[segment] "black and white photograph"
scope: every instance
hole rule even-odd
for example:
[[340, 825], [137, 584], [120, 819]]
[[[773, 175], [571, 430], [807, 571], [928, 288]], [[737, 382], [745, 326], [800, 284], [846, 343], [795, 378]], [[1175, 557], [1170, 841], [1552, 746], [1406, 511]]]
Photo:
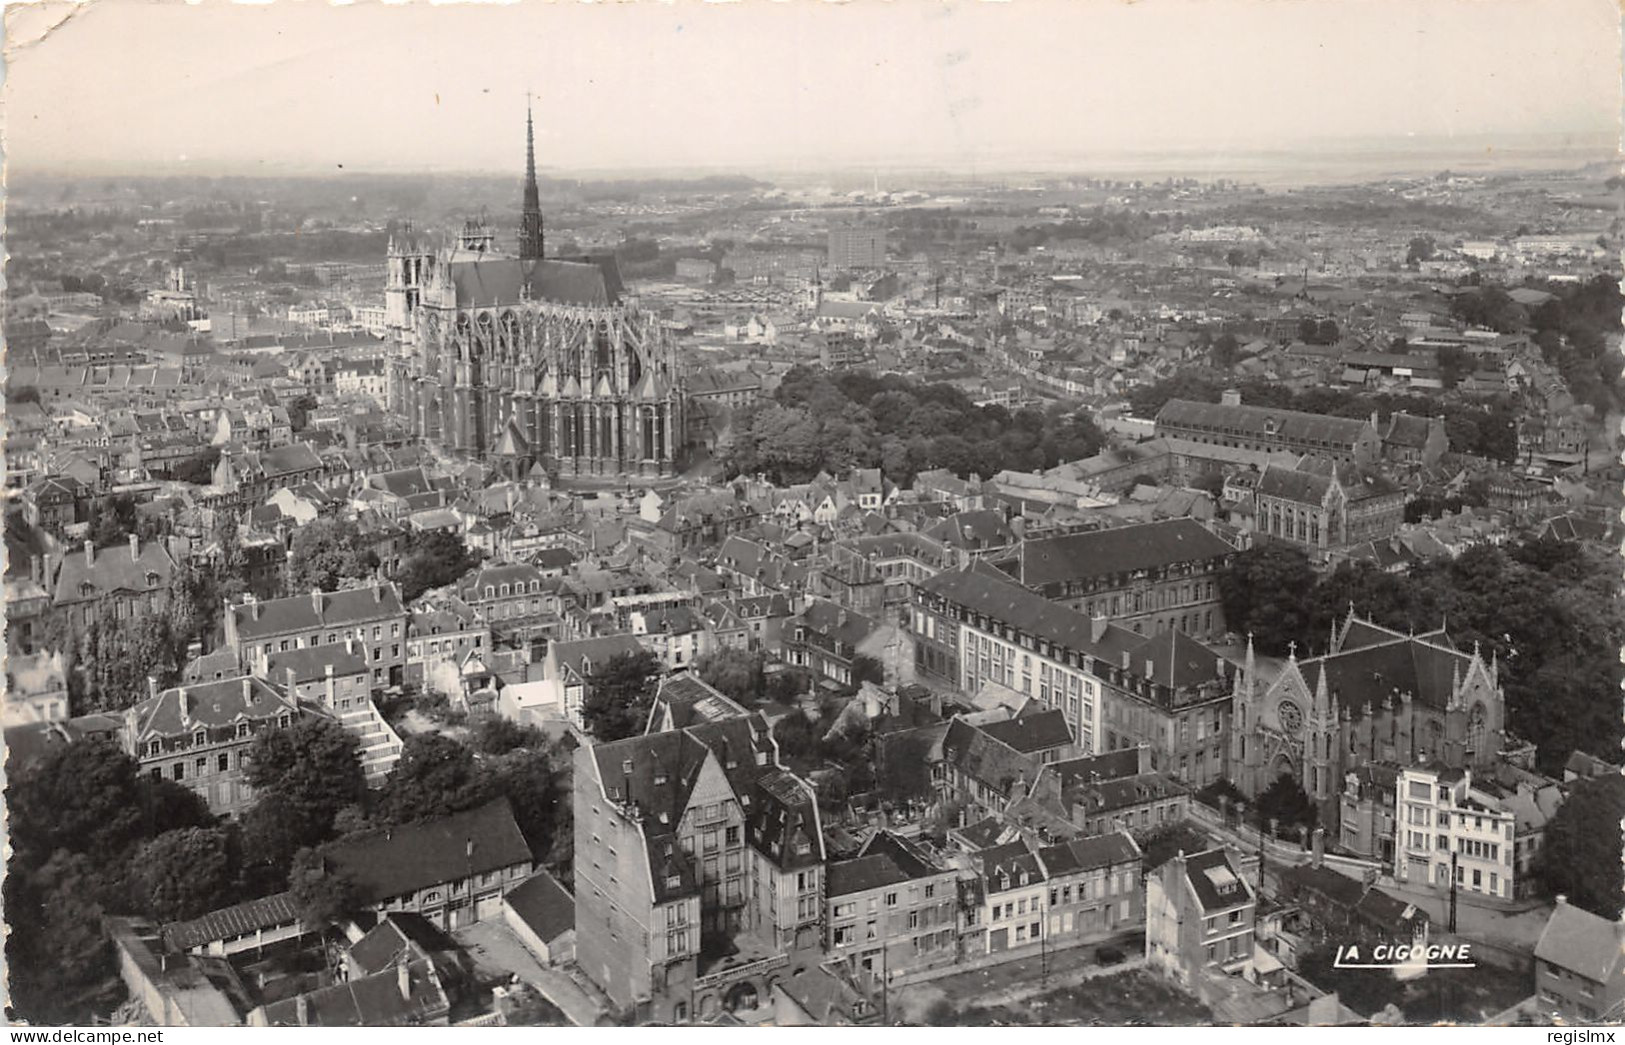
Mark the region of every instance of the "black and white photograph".
[[1525, 1028], [1524, 1041], [1605, 1041], [1625, 1018], [1622, 519], [1625, 437], [1621, 8], [1609, 0], [795, 0], [455, 3], [46, 0], [5, 6], [3, 103], [4, 1015], [11, 1041], [162, 1043], [173, 1028], [432, 1028], [463, 1041], [478, 1028], [1066, 1027], [1131, 1038], [1142, 1028]]

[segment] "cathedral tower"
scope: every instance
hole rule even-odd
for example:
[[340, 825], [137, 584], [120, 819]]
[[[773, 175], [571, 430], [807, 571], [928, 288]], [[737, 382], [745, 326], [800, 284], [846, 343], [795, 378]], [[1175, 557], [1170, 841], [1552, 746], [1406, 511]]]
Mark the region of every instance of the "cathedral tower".
[[543, 258], [543, 225], [535, 167], [533, 120], [527, 98], [527, 142], [526, 173], [523, 191], [523, 207], [518, 236], [520, 260], [534, 260]]

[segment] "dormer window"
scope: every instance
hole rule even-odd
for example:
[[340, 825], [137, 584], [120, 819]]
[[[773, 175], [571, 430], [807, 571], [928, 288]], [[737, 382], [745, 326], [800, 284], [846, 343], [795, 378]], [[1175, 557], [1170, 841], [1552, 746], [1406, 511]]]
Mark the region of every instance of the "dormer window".
[[287, 728], [290, 723], [290, 715], [284, 714], [279, 716], [278, 721], [278, 728]]
[[999, 875], [999, 886], [1000, 890], [1005, 890], [1009, 888], [1010, 882], [1008, 875], [1002, 872]]
[[201, 746], [205, 744], [207, 739], [207, 735], [205, 731], [199, 730], [194, 733], [193, 740], [194, 745]]
[[485, 597], [488, 599], [495, 597], [495, 587], [488, 585], [485, 589]]
[[677, 889], [681, 888], [682, 883], [680, 875], [671, 875], [666, 877], [666, 885], [668, 889]]
[[148, 746], [148, 752], [149, 756], [157, 756], [161, 754], [161, 742], [157, 741], [151, 741]]
[[236, 734], [237, 738], [246, 738], [250, 732], [250, 727], [248, 723], [244, 722], [238, 724]]
[[510, 594], [510, 587], [507, 583], [500, 586], [500, 593], [504, 598]]
[[623, 761], [622, 766], [623, 773], [630, 774], [633, 770], [633, 764], [632, 760], [628, 759]]

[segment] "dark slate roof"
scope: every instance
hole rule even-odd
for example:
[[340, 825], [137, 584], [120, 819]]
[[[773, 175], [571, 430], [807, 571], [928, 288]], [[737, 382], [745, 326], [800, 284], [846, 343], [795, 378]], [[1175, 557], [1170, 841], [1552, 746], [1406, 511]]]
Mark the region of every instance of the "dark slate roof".
[[449, 266], [459, 308], [518, 304], [523, 298], [573, 305], [607, 306], [617, 303], [623, 288], [614, 258], [522, 260], [514, 258], [491, 258], [452, 262]]
[[1024, 781], [1030, 786], [1036, 779], [1041, 765], [1038, 760], [993, 737], [982, 728], [968, 723], [961, 719], [955, 719], [950, 723], [943, 741], [943, 758], [962, 772], [987, 785], [1007, 798], [1017, 782]]
[[1240, 874], [1239, 869], [1232, 866], [1224, 849], [1215, 849], [1185, 857], [1185, 868], [1187, 877], [1196, 896], [1205, 911], [1217, 911], [1235, 907], [1253, 900], [1249, 887]]
[[1416, 639], [1407, 638], [1303, 662], [1304, 679], [1316, 678], [1315, 670], [1324, 667], [1330, 694], [1347, 707], [1356, 708], [1368, 701], [1375, 705], [1394, 692], [1407, 693], [1427, 707], [1443, 711], [1451, 696], [1454, 675], [1465, 675], [1472, 656]]
[[187, 951], [194, 947], [280, 925], [298, 922], [297, 910], [290, 893], [284, 892], [211, 911], [191, 920], [167, 923], [161, 930], [169, 947], [177, 951]]
[[358, 650], [350, 651], [342, 642], [333, 644], [272, 653], [267, 662], [266, 677], [273, 682], [285, 682], [287, 672], [292, 669], [296, 684], [325, 679], [329, 664], [333, 669], [333, 675], [338, 678], [368, 674], [369, 667], [364, 654]]
[[546, 944], [575, 929], [575, 907], [573, 898], [546, 870], [541, 870], [504, 895], [504, 900], [527, 926]]
[[376, 903], [431, 886], [531, 862], [531, 853], [513, 816], [507, 797], [501, 797], [474, 809], [431, 820], [402, 825], [333, 844], [327, 852], [328, 863], [352, 876], [365, 902]]
[[[1027, 875], [1026, 887], [1046, 880], [1045, 870], [1025, 841], [1019, 838], [1013, 841], [981, 851], [976, 855], [981, 864], [984, 887], [989, 895], [1009, 890], [1024, 888], [1021, 879], [1022, 872]], [[1008, 876], [1008, 884], [1001, 884], [1001, 874]]]
[[217, 728], [248, 719], [269, 720], [283, 714], [295, 715], [298, 709], [295, 703], [261, 679], [246, 675], [241, 677], [201, 683], [170, 689], [135, 705], [132, 711], [135, 723], [134, 737], [138, 743], [156, 737], [179, 737], [201, 728]]
[[1072, 840], [1039, 850], [1039, 856], [1050, 877], [1127, 863], [1138, 863], [1141, 853], [1126, 832], [1118, 831], [1110, 834]]
[[405, 614], [398, 592], [393, 582], [379, 585], [321, 593], [319, 599], [314, 595], [300, 595], [236, 606], [231, 611], [235, 617], [238, 635], [247, 642], [259, 637], [330, 628], [341, 628]]
[[1266, 467], [1257, 484], [1258, 496], [1276, 498], [1298, 504], [1318, 506], [1324, 505], [1333, 485], [1332, 478], [1293, 468], [1286, 468], [1271, 464]]
[[1143, 645], [1132, 651], [1132, 670], [1137, 674], [1143, 674], [1146, 661], [1152, 662], [1152, 671], [1148, 678], [1156, 684], [1181, 689], [1215, 681], [1219, 676], [1220, 655], [1199, 641], [1178, 630], [1169, 630], [1147, 638]]
[[349, 958], [365, 976], [393, 968], [397, 963], [456, 951], [458, 945], [441, 930], [420, 914], [409, 912], [388, 912], [349, 949]]
[[1305, 891], [1322, 896], [1351, 914], [1365, 895], [1366, 889], [1362, 882], [1332, 869], [1305, 864], [1287, 867], [1277, 873], [1289, 889]]
[[1107, 815], [1116, 811], [1188, 793], [1188, 789], [1175, 780], [1160, 773], [1150, 772], [1087, 783], [1080, 782], [1074, 789], [1062, 791], [1068, 807], [1082, 805], [1085, 815]]
[[1400, 412], [1391, 415], [1389, 427], [1384, 437], [1385, 442], [1395, 445], [1418, 449], [1424, 448], [1431, 431], [1430, 419]]
[[553, 656], [561, 669], [567, 667], [581, 677], [591, 673], [582, 671], [583, 659], [589, 660], [593, 671], [599, 670], [616, 656], [625, 653], [637, 654], [644, 649], [636, 636], [627, 633], [571, 641], [554, 643], [552, 647]]
[[[403, 1026], [449, 1010], [449, 1000], [433, 963], [420, 960], [408, 964], [408, 989], [404, 998], [395, 968], [329, 986], [302, 995], [307, 1006], [304, 1026], [353, 1027]], [[266, 1021], [271, 1026], [300, 1026], [299, 998], [287, 998], [265, 1006]]]
[[857, 857], [851, 860], [831, 862], [827, 868], [826, 896], [839, 897], [909, 881], [911, 876], [896, 863], [888, 853]]
[[1267, 437], [1267, 425], [1274, 423], [1277, 437], [1285, 440], [1341, 447], [1352, 447], [1369, 426], [1369, 419], [1350, 419], [1271, 408], [1242, 405], [1227, 405], [1170, 399], [1159, 412], [1155, 422], [1159, 429], [1168, 426], [1220, 431], [1232, 430], [1245, 436]]
[[1235, 549], [1192, 519], [1176, 519], [1144, 524], [1132, 525], [1025, 542], [1021, 557], [1022, 580], [1028, 584], [1041, 585], [1168, 566], [1176, 563], [1199, 562], [1235, 554]]
[[1606, 983], [1618, 968], [1625, 951], [1621, 943], [1621, 933], [1619, 925], [1568, 903], [1562, 903], [1555, 908], [1536, 946], [1535, 955], [1539, 959], [1572, 971], [1592, 981]]
[[662, 709], [671, 716], [670, 728], [679, 729], [703, 722], [743, 716], [749, 713], [736, 702], [689, 672], [660, 679], [655, 700], [656, 712], [651, 717], [651, 723], [659, 718]]
[[1046, 709], [1008, 720], [983, 724], [980, 728], [989, 736], [1023, 754], [1032, 754], [1053, 748], [1071, 745], [1073, 739], [1064, 715], [1060, 709]]
[[1086, 783], [1092, 779], [1107, 780], [1136, 775], [1139, 771], [1139, 750], [1135, 748], [1125, 748], [1119, 750], [1075, 758], [1049, 764], [1046, 768], [1058, 775], [1063, 789], [1081, 782]]
[[92, 562], [88, 564], [82, 549], [64, 554], [57, 578], [53, 600], [57, 605], [99, 599], [107, 594], [118, 591], [141, 593], [169, 588], [175, 564], [163, 546], [156, 542], [146, 542], [133, 556], [128, 545], [121, 544], [95, 550]]

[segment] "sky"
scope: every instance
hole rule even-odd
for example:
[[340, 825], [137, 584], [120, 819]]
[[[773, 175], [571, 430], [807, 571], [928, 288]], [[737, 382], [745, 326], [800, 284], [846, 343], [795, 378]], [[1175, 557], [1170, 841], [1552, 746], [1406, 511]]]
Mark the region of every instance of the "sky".
[[526, 92], [533, 94], [539, 164], [554, 171], [857, 168], [920, 164], [951, 169], [1079, 161], [1138, 150], [1245, 151], [1401, 147], [1427, 141], [1490, 156], [1531, 140], [1617, 147], [1621, 114], [1620, 13], [1611, 0], [1016, 0], [995, 3], [898, 0], [475, 4], [182, 3], [177, 0], [90, 0], [86, 3], [6, 8], [5, 157], [14, 169], [75, 173], [317, 173], [336, 170], [514, 172], [522, 159]]

